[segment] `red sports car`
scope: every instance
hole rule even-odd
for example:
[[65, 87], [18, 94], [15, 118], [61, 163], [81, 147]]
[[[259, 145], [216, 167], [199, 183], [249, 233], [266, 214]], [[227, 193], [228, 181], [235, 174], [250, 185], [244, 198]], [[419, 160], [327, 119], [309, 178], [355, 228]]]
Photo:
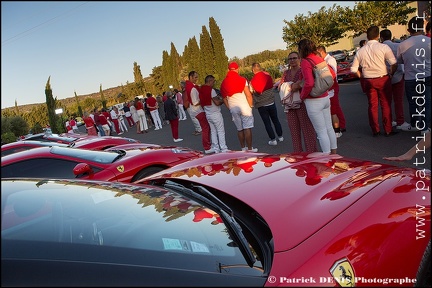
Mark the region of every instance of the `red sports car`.
[[[261, 155], [240, 157], [218, 161], [195, 159], [152, 175], [136, 182], [173, 189], [211, 201], [220, 201], [220, 209], [236, 217], [247, 240], [245, 245], [241, 239], [236, 241], [237, 245], [244, 248], [245, 259], [250, 259], [249, 266], [261, 271], [267, 286], [413, 286], [416, 282], [430, 287], [431, 258], [430, 249], [431, 212], [430, 171], [419, 172], [413, 169], [347, 158], [338, 155], [316, 156], [301, 154]], [[217, 221], [221, 214], [213, 209], [200, 213], [200, 222]]]
[[356, 73], [352, 73], [350, 69], [352, 64], [352, 62], [339, 62], [337, 65], [337, 76], [338, 82], [342, 82], [357, 79], [359, 79]]
[[20, 141], [29, 140], [34, 140], [50, 142], [57, 142], [62, 143], [69, 144], [77, 140], [82, 138], [89, 137], [95, 138], [98, 136], [89, 136], [86, 134], [77, 134], [69, 135], [64, 133], [60, 134], [56, 134], [48, 133], [44, 132], [46, 133], [40, 133], [26, 136], [25, 138], [20, 140]]
[[92, 150], [103, 150], [120, 145], [131, 144], [139, 144], [141, 143], [137, 140], [130, 138], [114, 136], [100, 136], [102, 137], [94, 136], [88, 136], [86, 137], [80, 138], [70, 143], [68, 147], [77, 148]]
[[[141, 143], [137, 140], [131, 138], [112, 136], [106, 136], [100, 137], [90, 136], [79, 138], [69, 138], [61, 137], [57, 139], [63, 138], [63, 141], [57, 141], [53, 140], [58, 136], [53, 137], [45, 138], [45, 141], [35, 140], [23, 140], [5, 144], [1, 146], [1, 156], [3, 156], [18, 152], [27, 150], [38, 147], [45, 146], [59, 146], [77, 148], [91, 150], [103, 150], [120, 145], [117, 149], [124, 149], [130, 145], [138, 145], [141, 147], [147, 147], [154, 146], [161, 147], [158, 145]], [[46, 141], [51, 138], [53, 141]], [[71, 143], [66, 141], [71, 140]], [[124, 148], [123, 145], [127, 145]]]
[[57, 147], [53, 146], [36, 148], [2, 157], [1, 166], [2, 178], [11, 177], [21, 177], [63, 179], [79, 178], [86, 179], [110, 181], [129, 182], [135, 181], [146, 176], [191, 159], [202, 156], [202, 152], [186, 148], [174, 147], [161, 147], [157, 149], [137, 150], [132, 150], [98, 151], [82, 149], [72, 149], [68, 147]]
[[61, 143], [55, 142], [50, 142], [34, 140], [21, 140], [23, 141], [18, 141], [2, 145], [1, 148], [1, 157], [15, 153], [28, 150], [39, 147], [50, 146], [57, 146], [68, 147], [68, 144]]

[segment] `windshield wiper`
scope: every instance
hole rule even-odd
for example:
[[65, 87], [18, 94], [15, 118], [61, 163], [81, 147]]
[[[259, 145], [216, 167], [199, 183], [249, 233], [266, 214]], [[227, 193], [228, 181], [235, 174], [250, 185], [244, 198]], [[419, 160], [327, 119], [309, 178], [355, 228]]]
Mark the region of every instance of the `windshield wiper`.
[[[230, 232], [230, 234], [233, 238], [232, 240], [239, 244], [239, 248], [243, 255], [246, 260], [247, 264], [252, 268], [256, 260], [250, 248], [247, 240], [242, 231], [241, 227], [234, 218], [234, 214], [231, 208], [224, 203], [209, 191], [205, 187], [197, 185], [193, 185], [193, 187], [197, 188], [201, 193], [205, 194], [206, 197], [178, 183], [168, 180], [164, 186], [200, 200], [217, 212], [221, 217]], [[225, 211], [226, 209], [229, 213], [229, 214]]]

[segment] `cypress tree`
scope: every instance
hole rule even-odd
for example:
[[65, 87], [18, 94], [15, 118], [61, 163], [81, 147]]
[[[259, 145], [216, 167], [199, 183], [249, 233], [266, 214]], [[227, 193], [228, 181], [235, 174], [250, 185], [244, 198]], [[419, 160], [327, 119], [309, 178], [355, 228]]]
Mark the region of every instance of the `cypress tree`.
[[80, 105], [77, 94], [76, 95], [76, 91], [74, 91], [75, 98], [77, 103], [78, 111], [78, 115], [81, 117], [83, 117], [83, 113], [82, 108]]
[[56, 102], [54, 98], [53, 99], [52, 90], [50, 84], [50, 75], [46, 84], [45, 91], [46, 99], [46, 103], [48, 115], [49, 124], [53, 133], [57, 134], [61, 133], [61, 132], [58, 126], [58, 118], [56, 114], [55, 113], [56, 106]]
[[181, 77], [180, 76], [181, 70], [182, 72], [182, 67], [180, 57], [174, 44], [171, 41], [171, 51], [170, 56], [172, 63], [173, 68], [172, 71], [171, 83], [168, 84], [175, 86], [173, 87], [176, 87], [178, 82], [180, 82]]
[[134, 96], [139, 95], [143, 95], [144, 93], [144, 86], [143, 77], [140, 69], [140, 65], [137, 64], [137, 62], [134, 62], [133, 72], [134, 78], [137, 94]]
[[188, 44], [188, 52], [187, 54], [188, 60], [187, 64], [189, 69], [188, 70], [187, 74], [191, 71], [193, 70], [198, 72], [198, 71], [200, 64], [200, 49], [197, 42], [196, 38], [194, 37], [189, 39]]
[[199, 83], [204, 83], [204, 79], [207, 75], [215, 73], [215, 57], [212, 42], [208, 31], [206, 26], [202, 26], [202, 32], [200, 35], [200, 65], [198, 69], [199, 77]]
[[170, 80], [172, 73], [172, 65], [170, 56], [166, 50], [164, 50], [162, 54], [162, 67], [161, 74], [162, 72], [161, 84], [160, 90], [166, 90], [170, 84]]
[[106, 107], [107, 101], [104, 96], [102, 88], [102, 84], [100, 84], [100, 94], [101, 98], [102, 106], [104, 109], [107, 109], [107, 105]]
[[227, 72], [228, 58], [226, 54], [226, 50], [224, 46], [224, 40], [221, 33], [220, 29], [217, 24], [214, 18], [210, 16], [209, 21], [209, 26], [211, 38], [213, 45], [214, 52], [215, 58], [215, 71], [213, 75], [217, 81], [215, 85], [215, 89], [219, 87]]

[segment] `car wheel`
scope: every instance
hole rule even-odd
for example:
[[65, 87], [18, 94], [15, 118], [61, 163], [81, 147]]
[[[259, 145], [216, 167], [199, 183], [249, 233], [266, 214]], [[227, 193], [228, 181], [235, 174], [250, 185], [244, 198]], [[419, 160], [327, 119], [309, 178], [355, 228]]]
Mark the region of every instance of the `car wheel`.
[[149, 167], [145, 168], [140, 171], [132, 178], [131, 182], [134, 182], [138, 180], [166, 169], [166, 167], [154, 166], [153, 167]]
[[419, 267], [416, 277], [416, 282], [414, 286], [415, 287], [431, 287], [432, 282], [431, 279], [432, 268], [431, 265], [431, 242], [430, 240], [426, 248], [420, 264]]

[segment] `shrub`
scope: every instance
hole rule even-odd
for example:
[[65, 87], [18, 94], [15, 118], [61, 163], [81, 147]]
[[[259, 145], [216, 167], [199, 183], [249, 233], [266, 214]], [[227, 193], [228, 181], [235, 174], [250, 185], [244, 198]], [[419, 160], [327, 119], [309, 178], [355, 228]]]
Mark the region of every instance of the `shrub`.
[[13, 132], [6, 132], [1, 135], [1, 140], [2, 144], [5, 144], [14, 142], [18, 139], [17, 138], [14, 134]]

